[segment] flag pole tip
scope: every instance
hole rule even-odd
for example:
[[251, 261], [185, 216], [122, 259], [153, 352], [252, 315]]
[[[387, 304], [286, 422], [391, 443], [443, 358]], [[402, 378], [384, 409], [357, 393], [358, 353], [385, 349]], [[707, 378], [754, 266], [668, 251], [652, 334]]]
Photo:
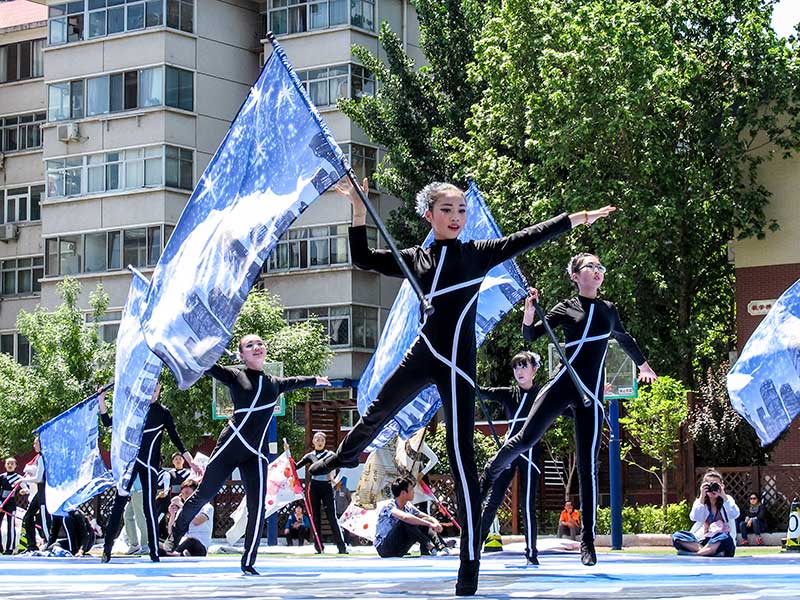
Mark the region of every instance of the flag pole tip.
[[275, 36], [272, 31], [267, 31], [266, 35], [266, 39], [271, 43], [275, 42]]

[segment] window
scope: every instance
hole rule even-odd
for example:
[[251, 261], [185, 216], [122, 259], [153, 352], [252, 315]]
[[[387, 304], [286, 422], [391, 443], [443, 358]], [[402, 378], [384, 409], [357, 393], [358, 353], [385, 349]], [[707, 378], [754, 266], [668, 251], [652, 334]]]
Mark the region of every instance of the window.
[[[341, 224], [289, 229], [278, 243], [265, 266], [265, 272], [273, 272], [298, 269], [316, 268], [347, 264], [349, 260], [348, 226]], [[376, 230], [369, 226], [368, 235], [376, 236]]]
[[191, 33], [193, 32], [194, 12], [194, 4], [193, 0], [167, 0], [167, 26], [176, 29]]
[[43, 73], [43, 54], [44, 38], [35, 40], [28, 40], [0, 46], [0, 83], [4, 83], [42, 77]]
[[354, 305], [352, 308], [353, 312], [353, 347], [377, 348], [378, 332], [378, 309], [374, 308]]
[[41, 220], [40, 203], [44, 193], [44, 185], [36, 185], [17, 188], [8, 189], [4, 191], [0, 189], [0, 203], [2, 203], [2, 214], [0, 214], [0, 224], [7, 223], [13, 223], [37, 221]]
[[166, 72], [165, 105], [190, 111], [193, 110], [193, 72], [166, 66]]
[[300, 322], [311, 319], [315, 319], [321, 322], [326, 328], [332, 346], [336, 346], [341, 347], [350, 345], [350, 306], [334, 306], [332, 307], [323, 307], [291, 309], [287, 309], [286, 314], [287, 321], [290, 323]]
[[4, 152], [10, 152], [28, 150], [42, 147], [41, 124], [46, 120], [46, 112], [31, 113], [0, 118], [1, 137], [0, 142], [0, 149]]
[[139, 268], [155, 266], [163, 251], [165, 243], [174, 228], [170, 225], [154, 225], [152, 226], [79, 234], [49, 238], [45, 240], [45, 258], [31, 267], [43, 271], [37, 277], [42, 277], [44, 272], [49, 277], [118, 270], [129, 264]]
[[86, 323], [97, 325], [100, 338], [107, 343], [115, 343], [122, 317], [122, 310], [109, 310], [96, 319], [92, 313], [86, 313]]
[[51, 160], [47, 161], [47, 198], [68, 197], [146, 187], [156, 187], [164, 185], [166, 174], [166, 185], [182, 189], [193, 190], [193, 154], [192, 150], [171, 146], [152, 146]]
[[28, 295], [41, 293], [40, 279], [44, 277], [44, 256], [35, 256], [33, 257], [6, 259], [0, 261], [0, 271], [2, 271], [2, 288], [1, 292], [3, 296], [16, 295]]
[[370, 189], [377, 189], [377, 185], [374, 179], [374, 174], [377, 167], [377, 159], [378, 153], [377, 148], [354, 143], [341, 144], [342, 151], [349, 159], [350, 163], [354, 170], [359, 181], [363, 180], [364, 177], [368, 177]]
[[346, 64], [300, 71], [298, 75], [305, 86], [313, 103], [318, 107], [335, 106], [338, 99], [350, 97], [354, 98], [374, 94], [375, 85], [373, 76], [365, 69], [359, 65], [351, 64]]
[[[192, 111], [193, 107], [193, 72], [171, 67], [159, 67], [152, 67], [144, 69], [129, 71], [90, 78], [85, 81], [86, 104], [85, 109], [85, 116], [93, 116], [155, 106], [165, 105]], [[82, 118], [84, 114], [84, 80], [57, 83], [48, 85], [48, 121], [55, 121]]]
[[278, 35], [297, 33], [328, 28], [348, 24], [374, 32], [374, 16], [375, 4], [374, 0], [269, 0], [269, 5], [266, 17], [267, 29]]
[[8, 354], [15, 358], [21, 365], [26, 366], [30, 365], [31, 359], [33, 354], [28, 340], [24, 335], [17, 333], [4, 333], [0, 335], [0, 352]]
[[55, 121], [73, 119], [78, 119], [84, 116], [84, 80], [75, 80], [75, 81], [52, 84], [48, 85], [48, 121]]
[[167, 27], [189, 32], [193, 32], [194, 10], [194, 0], [89, 0], [50, 5], [49, 10], [49, 45], [64, 44], [126, 32], [161, 26], [165, 24], [165, 12]]

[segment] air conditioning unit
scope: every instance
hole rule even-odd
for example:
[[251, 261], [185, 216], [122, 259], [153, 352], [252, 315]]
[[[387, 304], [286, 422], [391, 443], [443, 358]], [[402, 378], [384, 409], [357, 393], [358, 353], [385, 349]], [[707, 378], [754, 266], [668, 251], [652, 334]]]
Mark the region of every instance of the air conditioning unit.
[[78, 123], [67, 123], [69, 124], [59, 125], [57, 129], [58, 136], [58, 140], [66, 143], [80, 141], [80, 133]]
[[6, 242], [16, 240], [18, 235], [18, 229], [17, 225], [13, 224], [4, 224], [0, 229], [0, 241]]

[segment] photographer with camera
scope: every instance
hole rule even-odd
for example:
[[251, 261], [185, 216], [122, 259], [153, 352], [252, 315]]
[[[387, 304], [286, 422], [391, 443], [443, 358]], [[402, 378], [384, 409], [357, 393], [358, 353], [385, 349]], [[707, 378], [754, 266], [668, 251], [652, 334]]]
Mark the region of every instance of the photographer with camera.
[[736, 546], [735, 540], [736, 528], [735, 521], [740, 512], [738, 507], [732, 497], [726, 495], [722, 476], [716, 471], [709, 471], [703, 476], [698, 497], [694, 502], [689, 516], [694, 523], [691, 531], [678, 531], [672, 535], [673, 544], [680, 554], [691, 554], [701, 556], [717, 556], [734, 557]]

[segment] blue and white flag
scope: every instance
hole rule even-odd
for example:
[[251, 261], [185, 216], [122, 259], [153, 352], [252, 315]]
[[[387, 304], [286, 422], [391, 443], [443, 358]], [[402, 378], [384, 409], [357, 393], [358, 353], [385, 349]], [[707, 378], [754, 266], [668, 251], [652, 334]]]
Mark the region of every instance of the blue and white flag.
[[800, 412], [800, 279], [782, 294], [748, 340], [738, 359], [727, 376], [728, 393], [733, 407], [740, 414], [754, 427], [763, 446], [774, 441]]
[[147, 347], [142, 330], [141, 319], [144, 301], [150, 285], [146, 277], [129, 265], [132, 276], [131, 284], [120, 324], [116, 342], [115, 379], [113, 398], [113, 417], [111, 447], [111, 460], [112, 472], [119, 489], [127, 489], [137, 455], [140, 447], [144, 425], [152, 398], [162, 367], [162, 361]]
[[[376, 350], [359, 381], [357, 405], [360, 414], [364, 414], [367, 408], [375, 399], [383, 384], [410, 348], [421, 330], [419, 300], [408, 282], [404, 281], [387, 319]], [[513, 260], [509, 260], [495, 267], [488, 273], [481, 286], [477, 306], [476, 329], [475, 333], [477, 345], [481, 345], [488, 334], [500, 320], [516, 303], [527, 295], [527, 283]], [[393, 418], [369, 446], [367, 451], [386, 445], [396, 433], [405, 440], [426, 424], [434, 416], [442, 403], [436, 387], [432, 385], [425, 389]], [[500, 238], [501, 233], [476, 185], [471, 182], [466, 194], [468, 219], [464, 229], [459, 236], [462, 241]], [[430, 246], [434, 240], [432, 231], [423, 243], [424, 247]]]
[[186, 389], [220, 358], [231, 337], [233, 324], [265, 261], [289, 226], [307, 207], [345, 174], [342, 154], [279, 45], [274, 43], [274, 50], [190, 198], [154, 272], [142, 320], [148, 345], [173, 372], [181, 389]]
[[45, 470], [46, 502], [47, 510], [54, 515], [63, 516], [98, 494], [114, 485], [114, 480], [101, 458], [98, 443], [98, 394], [94, 394], [46, 423], [37, 429]]

